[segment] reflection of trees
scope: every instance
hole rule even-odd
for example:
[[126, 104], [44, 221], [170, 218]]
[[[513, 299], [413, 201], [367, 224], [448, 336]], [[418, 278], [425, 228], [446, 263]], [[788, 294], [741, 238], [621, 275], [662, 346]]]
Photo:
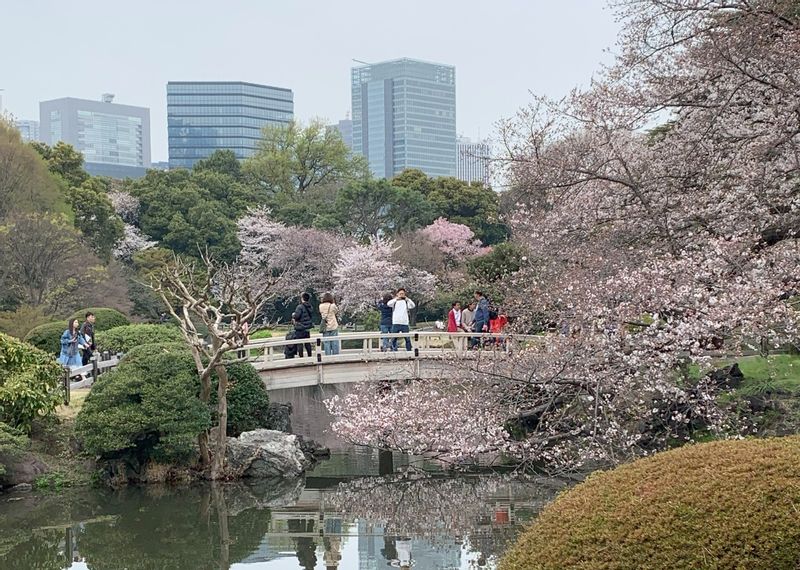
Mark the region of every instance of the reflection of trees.
[[81, 552], [92, 570], [156, 570], [164, 568], [183, 570], [227, 568], [228, 564], [240, 561], [257, 548], [268, 529], [270, 520], [269, 512], [251, 508], [232, 516], [228, 511], [225, 498], [207, 487], [191, 487], [179, 493], [169, 492], [159, 496], [146, 492], [124, 494], [119, 504], [119, 513], [113, 524], [94, 524], [85, 526], [78, 540]]
[[288, 484], [252, 486], [230, 485], [213, 489], [209, 486], [132, 488], [119, 491], [94, 490], [90, 493], [74, 492], [63, 496], [37, 497], [30, 495], [15, 503], [0, 505], [0, 568], [14, 570], [61, 570], [70, 566], [65, 557], [65, 528], [76, 528], [78, 551], [92, 570], [196, 570], [225, 568], [245, 558], [258, 548], [270, 524], [269, 505], [292, 503], [302, 488], [302, 480]]

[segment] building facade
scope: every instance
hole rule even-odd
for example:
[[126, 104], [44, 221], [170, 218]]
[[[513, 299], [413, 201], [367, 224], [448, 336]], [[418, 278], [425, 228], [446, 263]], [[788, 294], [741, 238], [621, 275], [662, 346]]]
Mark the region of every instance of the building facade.
[[150, 116], [148, 108], [113, 103], [113, 95], [104, 94], [101, 101], [67, 98], [40, 102], [40, 135], [42, 142], [53, 145], [60, 141], [70, 144], [83, 154], [85, 170], [93, 175], [109, 176], [113, 178], [142, 177], [151, 162], [150, 139]]
[[40, 126], [39, 121], [21, 119], [14, 121], [16, 127], [19, 131], [23, 140], [27, 142], [34, 141], [40, 141]]
[[490, 145], [486, 142], [477, 142], [473, 143], [469, 138], [463, 137], [459, 137], [457, 143], [457, 167], [456, 177], [462, 181], [471, 182], [480, 182], [487, 186], [490, 186]]
[[329, 125], [328, 129], [337, 131], [341, 136], [343, 141], [348, 148], [352, 151], [353, 147], [353, 122], [350, 118], [341, 120], [336, 124]]
[[456, 172], [456, 113], [455, 70], [453, 66], [425, 62], [406, 58], [356, 67], [351, 72], [353, 139], [353, 151], [365, 155], [374, 176], [389, 178], [409, 168], [418, 168], [430, 176], [454, 176]]
[[217, 150], [232, 150], [240, 160], [253, 155], [262, 137], [262, 129], [269, 125], [287, 125], [293, 118], [293, 92], [289, 89], [242, 82], [168, 82], [167, 87], [168, 139], [170, 168], [191, 168], [197, 161], [208, 157]]

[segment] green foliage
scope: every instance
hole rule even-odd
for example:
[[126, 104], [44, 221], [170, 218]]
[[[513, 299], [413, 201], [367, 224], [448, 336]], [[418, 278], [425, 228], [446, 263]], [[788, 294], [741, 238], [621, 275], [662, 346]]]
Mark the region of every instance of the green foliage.
[[500, 563], [500, 570], [536, 570], [574, 568], [598, 569], [657, 568], [681, 569], [744, 568], [751, 570], [793, 569], [800, 558], [800, 527], [797, 523], [797, 506], [800, 502], [800, 436], [782, 438], [715, 442], [682, 447], [625, 465], [608, 472], [592, 474], [586, 481], [560, 496], [546, 508]]
[[24, 341], [45, 352], [52, 356], [57, 355], [60, 351], [60, 338], [67, 326], [66, 319], [62, 322], [58, 321], [40, 325], [33, 328], [24, 336]]
[[216, 150], [208, 158], [197, 161], [192, 169], [195, 171], [208, 170], [231, 177], [236, 180], [240, 180], [242, 176], [241, 164], [232, 150]]
[[376, 235], [390, 235], [405, 231], [413, 230], [428, 224], [434, 219], [432, 208], [423, 194], [415, 190], [395, 186], [386, 180], [370, 180], [348, 185], [337, 193], [335, 203], [335, 215], [347, 233], [363, 240]]
[[49, 323], [51, 319], [41, 307], [32, 307], [28, 305], [21, 305], [12, 311], [6, 311], [0, 312], [0, 332], [22, 339], [34, 328], [42, 324]]
[[380, 312], [374, 309], [370, 309], [361, 315], [361, 323], [366, 331], [380, 331]]
[[62, 367], [48, 354], [26, 343], [4, 334], [0, 334], [0, 421], [18, 429], [29, 432], [33, 420], [38, 417], [51, 415], [63, 397], [60, 385], [63, 373]]
[[79, 186], [71, 186], [67, 193], [68, 200], [75, 214], [74, 222], [77, 229], [81, 231], [90, 246], [100, 259], [107, 262], [111, 259], [111, 255], [115, 245], [124, 236], [124, 223], [116, 213], [107, 194], [108, 190], [108, 184], [99, 178], [93, 178], [85, 181]]
[[248, 335], [250, 340], [256, 340], [261, 339], [272, 338], [273, 335], [271, 329], [260, 329]]
[[508, 228], [500, 221], [499, 210], [499, 196], [490, 188], [486, 187], [479, 183], [467, 183], [454, 178], [442, 177], [434, 180], [434, 187], [427, 196], [433, 208], [435, 217], [445, 217], [451, 222], [467, 225], [484, 244], [490, 245], [499, 243], [506, 240], [508, 236]]
[[507, 242], [494, 246], [491, 252], [471, 259], [467, 264], [467, 272], [477, 283], [492, 283], [503, 280], [520, 269], [522, 265], [525, 252], [520, 246]]
[[14, 457], [25, 451], [29, 445], [29, 441], [26, 435], [21, 431], [12, 427], [4, 422], [0, 422], [0, 476], [4, 475], [7, 471], [3, 461]]
[[783, 355], [772, 355], [767, 358], [759, 357], [747, 357], [736, 360], [745, 378], [739, 391], [746, 395], [762, 394], [768, 392], [784, 392], [794, 395], [800, 395], [800, 357], [796, 355], [787, 354]]
[[79, 186], [89, 179], [89, 175], [83, 168], [84, 159], [82, 154], [74, 149], [71, 145], [59, 140], [53, 147], [41, 142], [33, 142], [29, 144], [40, 154], [47, 164], [50, 172], [58, 176], [67, 183], [69, 187]]
[[96, 320], [94, 326], [96, 332], [108, 330], [117, 327], [128, 325], [130, 324], [129, 319], [119, 311], [109, 308], [103, 308], [92, 307], [81, 309], [74, 312], [70, 317], [72, 319], [78, 319], [82, 324], [88, 311], [94, 313]]
[[45, 162], [32, 146], [25, 144], [22, 140], [19, 132], [10, 120], [0, 116], [0, 223], [13, 213], [26, 212], [43, 212], [62, 211], [63, 204], [60, 195], [60, 182], [51, 175]]
[[236, 220], [245, 213], [248, 207], [258, 204], [255, 190], [237, 181], [229, 175], [206, 168], [195, 170], [149, 171], [144, 178], [127, 182], [126, 189], [140, 200], [139, 226], [142, 231], [175, 252], [196, 257], [201, 249], [208, 247], [209, 252], [223, 260], [229, 260], [236, 256], [240, 246], [236, 236]]
[[190, 464], [196, 459], [196, 438], [211, 426], [210, 410], [198, 399], [199, 382], [192, 358], [188, 350], [180, 345], [166, 344], [141, 345], [130, 352], [115, 370], [101, 376], [86, 399], [76, 421], [76, 431], [83, 441], [86, 450], [105, 459], [124, 459], [130, 462], [142, 464], [152, 461], [167, 463]]
[[271, 126], [264, 129], [262, 140], [255, 155], [244, 162], [243, 170], [256, 186], [271, 194], [285, 193], [291, 195], [297, 192], [303, 194], [312, 188], [325, 185], [340, 185], [352, 180], [366, 178], [368, 172], [364, 158], [351, 153], [338, 132], [328, 128], [322, 121], [314, 120], [305, 127], [294, 121], [285, 126]]
[[[266, 427], [270, 427], [268, 419], [270, 401], [265, 385], [252, 365], [245, 363], [236, 363], [226, 366], [229, 378], [227, 397], [228, 408], [227, 431], [229, 436], [235, 437], [243, 432]], [[213, 387], [211, 403], [212, 410], [216, 410], [217, 398], [217, 383], [215, 379]]]
[[100, 350], [107, 350], [113, 353], [119, 352], [127, 353], [134, 348], [143, 345], [161, 343], [179, 343], [183, 341], [183, 337], [180, 331], [175, 327], [167, 325], [147, 324], [132, 324], [113, 328], [106, 331], [97, 331], [96, 336], [96, 344]]

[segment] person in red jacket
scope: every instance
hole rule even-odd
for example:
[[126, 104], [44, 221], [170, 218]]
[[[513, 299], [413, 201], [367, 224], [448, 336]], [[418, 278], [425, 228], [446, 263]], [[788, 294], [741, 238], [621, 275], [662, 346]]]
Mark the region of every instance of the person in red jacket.
[[[462, 325], [461, 320], [462, 314], [460, 302], [454, 302], [451, 307], [451, 309], [448, 314], [447, 331], [449, 333], [457, 333], [462, 332]], [[465, 338], [457, 337], [452, 339], [456, 350], [460, 352], [464, 349], [465, 342]]]

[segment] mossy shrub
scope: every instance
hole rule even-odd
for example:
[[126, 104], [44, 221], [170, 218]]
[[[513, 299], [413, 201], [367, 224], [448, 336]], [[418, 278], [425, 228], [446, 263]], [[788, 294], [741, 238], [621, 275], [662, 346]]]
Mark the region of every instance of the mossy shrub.
[[739, 568], [751, 570], [797, 569], [800, 559], [800, 436], [780, 438], [714, 442], [687, 446], [642, 459], [607, 472], [593, 474], [583, 483], [559, 496], [524, 533], [501, 561], [500, 570], [601, 569], [605, 570], [649, 568], [673, 570]]
[[183, 341], [182, 335], [178, 329], [172, 326], [152, 324], [134, 324], [116, 327], [109, 330], [99, 330], [96, 334], [96, 344], [99, 350], [107, 350], [113, 353], [120, 352], [126, 353], [136, 347], [148, 344], [163, 343], [179, 343]]
[[102, 331], [109, 330], [113, 328], [122, 326], [129, 325], [130, 321], [124, 314], [117, 310], [109, 308], [97, 308], [92, 307], [83, 309], [77, 311], [70, 316], [70, 319], [78, 319], [82, 324], [85, 319], [86, 312], [90, 312], [95, 315], [95, 319], [94, 327], [97, 332]]
[[211, 426], [210, 410], [197, 397], [198, 379], [189, 350], [180, 351], [170, 346], [151, 344], [138, 347], [133, 358], [125, 358], [116, 369], [99, 377], [77, 417], [76, 430], [87, 451], [106, 460], [120, 459], [143, 465], [151, 461], [173, 464], [191, 464], [197, 457], [197, 436]]
[[34, 418], [51, 415], [64, 396], [60, 385], [64, 370], [49, 354], [13, 337], [0, 333], [0, 421], [29, 433]]

